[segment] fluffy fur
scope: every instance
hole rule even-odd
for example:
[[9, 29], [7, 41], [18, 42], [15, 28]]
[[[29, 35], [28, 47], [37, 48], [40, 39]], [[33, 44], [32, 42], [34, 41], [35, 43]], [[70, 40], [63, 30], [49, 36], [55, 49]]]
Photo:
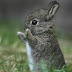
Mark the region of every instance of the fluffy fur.
[[[40, 65], [42, 61], [44, 61], [46, 66], [49, 68], [52, 66], [54, 69], [61, 69], [63, 65], [64, 66], [65, 65], [65, 61], [62, 53], [57, 40], [55, 35], [54, 26], [54, 22], [53, 24], [52, 20], [57, 11], [59, 7], [59, 3], [55, 2], [57, 1], [53, 1], [49, 4], [48, 9], [40, 9], [35, 11], [28, 15], [25, 21], [25, 23], [24, 27], [25, 33], [19, 32], [17, 33], [19, 38], [20, 38], [20, 40], [24, 42], [26, 44], [27, 52], [30, 64], [30, 66], [29, 64], [31, 72], [40, 72], [41, 68]], [[36, 65], [37, 63], [37, 67]]]

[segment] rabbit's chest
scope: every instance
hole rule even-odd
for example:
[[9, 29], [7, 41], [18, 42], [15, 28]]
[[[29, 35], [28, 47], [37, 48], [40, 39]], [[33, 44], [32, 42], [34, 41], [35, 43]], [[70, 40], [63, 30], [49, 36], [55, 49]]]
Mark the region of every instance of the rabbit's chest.
[[33, 58], [31, 52], [31, 48], [27, 40], [26, 45], [27, 53], [30, 64], [29, 63], [30, 70], [33, 70], [33, 65], [31, 65], [35, 62], [33, 62]]

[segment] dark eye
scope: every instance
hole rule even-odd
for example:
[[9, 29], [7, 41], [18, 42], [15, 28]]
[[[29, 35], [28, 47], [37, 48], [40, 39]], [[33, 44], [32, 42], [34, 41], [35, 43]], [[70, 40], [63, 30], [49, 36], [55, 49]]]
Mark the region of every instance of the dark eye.
[[38, 21], [37, 20], [33, 20], [32, 23], [32, 25], [36, 25]]

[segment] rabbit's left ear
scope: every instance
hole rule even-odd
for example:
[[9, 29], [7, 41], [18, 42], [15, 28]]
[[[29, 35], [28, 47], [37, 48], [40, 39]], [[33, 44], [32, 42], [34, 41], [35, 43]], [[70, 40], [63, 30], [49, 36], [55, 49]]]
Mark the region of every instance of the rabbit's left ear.
[[48, 7], [48, 11], [47, 18], [48, 21], [52, 19], [57, 11], [59, 7], [59, 3], [56, 2], [58, 1], [54, 1], [50, 2], [50, 3]]

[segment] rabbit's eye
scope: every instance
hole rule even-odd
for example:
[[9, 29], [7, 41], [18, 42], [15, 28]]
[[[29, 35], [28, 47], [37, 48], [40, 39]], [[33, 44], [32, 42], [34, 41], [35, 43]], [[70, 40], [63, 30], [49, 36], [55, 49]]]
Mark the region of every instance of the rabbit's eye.
[[33, 20], [32, 23], [32, 25], [36, 25], [38, 21], [37, 20]]

